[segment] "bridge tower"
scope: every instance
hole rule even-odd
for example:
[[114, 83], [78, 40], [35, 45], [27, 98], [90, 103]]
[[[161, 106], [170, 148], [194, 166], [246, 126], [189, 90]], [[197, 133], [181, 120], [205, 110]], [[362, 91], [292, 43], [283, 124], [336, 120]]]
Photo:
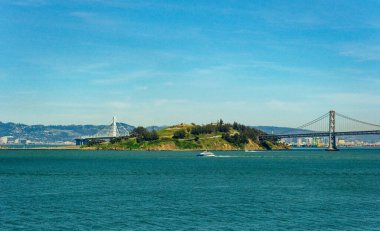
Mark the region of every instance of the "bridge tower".
[[113, 120], [111, 126], [111, 137], [117, 137], [117, 129], [116, 118], [114, 115]]
[[329, 113], [329, 145], [327, 149], [327, 151], [338, 151], [336, 143], [336, 136], [335, 132], [336, 124], [335, 115], [335, 111], [331, 110]]

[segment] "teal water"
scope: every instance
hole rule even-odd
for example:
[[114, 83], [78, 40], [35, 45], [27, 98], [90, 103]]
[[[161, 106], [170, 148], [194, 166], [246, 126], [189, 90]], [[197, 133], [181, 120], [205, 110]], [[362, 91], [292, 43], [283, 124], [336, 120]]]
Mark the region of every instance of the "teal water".
[[195, 157], [196, 152], [152, 152], [108, 151], [62, 151], [0, 150], [0, 230], [289, 230], [380, 230], [380, 150], [364, 150], [343, 150], [339, 152], [330, 152], [311, 150], [243, 153], [245, 152], [215, 152], [216, 158]]

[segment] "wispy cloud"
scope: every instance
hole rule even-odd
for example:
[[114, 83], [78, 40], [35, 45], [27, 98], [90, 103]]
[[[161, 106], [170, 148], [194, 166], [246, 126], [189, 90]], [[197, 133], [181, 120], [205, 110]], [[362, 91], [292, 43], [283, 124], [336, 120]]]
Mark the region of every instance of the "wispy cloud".
[[309, 104], [305, 102], [293, 101], [295, 100], [290, 101], [278, 100], [276, 99], [272, 99], [264, 103], [264, 107], [271, 110], [280, 111], [299, 112], [303, 110]]
[[44, 0], [11, 0], [13, 1], [8, 1], [8, 3], [15, 5], [27, 7], [39, 6], [44, 5], [48, 3], [48, 1]]
[[170, 81], [166, 82], [165, 83], [164, 81], [163, 86], [170, 87], [175, 85], [174, 82]]
[[178, 105], [176, 106], [181, 105], [188, 104], [189, 102], [189, 101], [181, 99], [156, 99], [153, 101], [153, 105], [157, 107], [172, 105], [170, 106]]
[[132, 105], [129, 101], [125, 100], [123, 101], [102, 101], [95, 104], [90, 103], [86, 102], [74, 102], [70, 101], [64, 102], [60, 101], [48, 102], [43, 103], [38, 106], [43, 107], [59, 108], [67, 110], [70, 109], [126, 109], [132, 107]]
[[75, 12], [71, 12], [70, 15], [83, 21], [88, 24], [100, 26], [108, 26], [106, 27], [115, 26], [120, 26], [122, 21], [111, 18], [111, 16], [93, 12], [77, 11]]
[[380, 45], [376, 44], [368, 44], [364, 42], [353, 44], [348, 44], [341, 47], [339, 54], [348, 57], [353, 58], [359, 61], [369, 61], [380, 60]]
[[108, 73], [107, 70], [112, 66], [110, 62], [105, 62], [95, 57], [86, 57], [86, 59], [80, 57], [76, 57], [71, 59], [66, 57], [62, 57], [55, 54], [43, 56], [34, 56], [21, 59], [25, 64], [44, 69], [55, 74], [55, 75], [49, 75], [52, 77], [56, 75], [56, 74], [60, 75], [64, 75], [68, 78], [72, 77], [76, 77], [78, 75], [88, 74], [93, 75], [100, 75]]
[[0, 70], [0, 80], [3, 80], [7, 78], [7, 76], [4, 72]]
[[111, 108], [118, 109], [126, 109], [131, 107], [132, 105], [132, 104], [126, 101], [111, 101], [113, 102], [106, 103], [105, 107], [106, 106], [107, 106]]
[[[111, 36], [136, 37], [155, 39], [186, 39], [199, 38], [202, 33], [200, 26], [186, 26], [174, 24], [167, 24], [171, 26], [162, 26], [162, 24], [154, 22], [145, 22], [133, 20], [133, 19], [126, 16], [119, 16], [100, 12], [80, 11], [75, 11], [68, 14], [91, 27], [90, 30], [100, 33], [107, 33]], [[74, 24], [73, 27], [77, 27], [84, 30], [90, 29], [80, 25]]]
[[[227, 77], [236, 78], [240, 76], [247, 76], [251, 78], [260, 79], [268, 79], [268, 76], [264, 77], [257, 73], [261, 70], [266, 70], [272, 72], [276, 71], [276, 74], [270, 74], [278, 79], [282, 78], [281, 74], [298, 74], [293, 76], [296, 78], [301, 75], [305, 78], [316, 77], [320, 77], [320, 78], [333, 75], [335, 70], [324, 70], [310, 66], [297, 66], [285, 65], [278, 62], [268, 61], [247, 61], [249, 62], [235, 63], [230, 63], [217, 65], [201, 68], [195, 68], [191, 74], [198, 76], [210, 76]], [[241, 74], [242, 73], [248, 73], [250, 74]]]
[[122, 74], [119, 74], [115, 76], [109, 76], [100, 78], [93, 80], [93, 83], [98, 84], [111, 84], [124, 83], [132, 80], [141, 79], [152, 78], [152, 77], [160, 75], [160, 72], [156, 72], [152, 70], [139, 70], [141, 71], [136, 71], [126, 72]]
[[333, 104], [340, 104], [359, 105], [365, 105], [370, 106], [368, 105], [373, 105], [379, 106], [380, 104], [380, 95], [376, 94], [364, 93], [362, 93], [340, 92], [342, 93], [337, 93], [327, 94], [316, 96], [318, 98], [324, 99], [329, 101]]
[[149, 87], [145, 85], [143, 86], [136, 86], [135, 89], [137, 91], [145, 91], [149, 89]]
[[263, 19], [263, 20], [270, 24], [273, 24], [280, 27], [313, 27], [317, 27], [321, 26], [325, 24], [322, 18], [315, 14], [304, 12], [291, 12], [284, 10], [279, 10], [273, 11], [261, 10], [263, 11], [257, 11], [252, 13], [259, 16]]
[[99, 0], [81, 0], [84, 2], [88, 2], [94, 4], [99, 4], [105, 6], [118, 8], [127, 9], [147, 9], [158, 10], [156, 9], [165, 10], [177, 10], [184, 9], [186, 8], [182, 6], [177, 4], [165, 3], [154, 1], [125, 1], [111, 0], [107, 1]]

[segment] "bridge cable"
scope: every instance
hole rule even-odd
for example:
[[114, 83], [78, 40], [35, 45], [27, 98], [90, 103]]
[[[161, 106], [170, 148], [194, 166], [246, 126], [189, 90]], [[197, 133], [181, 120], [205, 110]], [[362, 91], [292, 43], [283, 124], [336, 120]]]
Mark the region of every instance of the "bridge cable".
[[359, 123], [371, 126], [380, 127], [380, 125], [370, 123], [362, 121], [352, 118], [349, 117], [339, 113], [337, 113], [335, 114], [343, 118]]
[[320, 121], [330, 115], [328, 114], [330, 113], [327, 113], [323, 115], [316, 119], [314, 119], [314, 120], [307, 123], [298, 127], [297, 128], [297, 129], [301, 129], [307, 127]]

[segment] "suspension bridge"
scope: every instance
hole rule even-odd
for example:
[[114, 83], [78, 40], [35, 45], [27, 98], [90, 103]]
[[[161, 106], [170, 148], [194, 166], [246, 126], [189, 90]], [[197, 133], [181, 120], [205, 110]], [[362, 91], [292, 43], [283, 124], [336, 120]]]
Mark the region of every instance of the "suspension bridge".
[[328, 137], [328, 151], [338, 151], [336, 137], [343, 136], [373, 135], [380, 135], [380, 125], [370, 123], [355, 119], [339, 113], [332, 110], [325, 114], [313, 120], [298, 127], [291, 132], [284, 133], [280, 134], [275, 134], [263, 135], [258, 137], [260, 141], [288, 138], [323, 137]]
[[103, 140], [108, 141], [114, 138], [120, 137], [123, 136], [128, 136], [130, 132], [119, 123], [118, 124], [115, 115], [112, 120], [112, 123], [93, 135], [80, 137], [80, 138], [75, 139], [76, 143], [76, 145], [81, 145], [86, 144], [90, 141], [95, 140]]

